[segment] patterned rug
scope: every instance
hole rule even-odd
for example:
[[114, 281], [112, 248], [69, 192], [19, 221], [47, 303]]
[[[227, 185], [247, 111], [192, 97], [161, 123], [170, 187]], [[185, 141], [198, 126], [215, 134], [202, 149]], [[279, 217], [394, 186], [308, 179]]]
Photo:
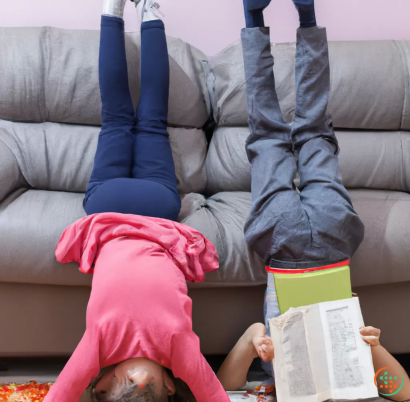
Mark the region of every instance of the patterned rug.
[[5, 385], [0, 385], [0, 402], [42, 402], [47, 394], [51, 386], [51, 383], [39, 384], [33, 381], [25, 384], [16, 384], [12, 383]]

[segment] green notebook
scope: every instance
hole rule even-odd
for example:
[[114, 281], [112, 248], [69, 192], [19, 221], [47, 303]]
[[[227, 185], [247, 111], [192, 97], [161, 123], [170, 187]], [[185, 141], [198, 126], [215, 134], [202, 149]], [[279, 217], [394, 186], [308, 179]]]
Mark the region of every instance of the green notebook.
[[292, 307], [299, 307], [318, 303], [352, 298], [352, 294], [349, 265], [344, 267], [334, 268], [300, 274], [284, 273], [268, 273], [273, 276], [280, 310], [282, 315]]

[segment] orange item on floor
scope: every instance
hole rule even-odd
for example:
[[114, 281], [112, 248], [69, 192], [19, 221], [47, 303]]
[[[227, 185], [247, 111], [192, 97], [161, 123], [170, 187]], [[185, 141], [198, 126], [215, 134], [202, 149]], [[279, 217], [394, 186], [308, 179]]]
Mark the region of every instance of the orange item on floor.
[[21, 384], [21, 385], [12, 383], [5, 385], [0, 385], [0, 402], [42, 402], [49, 391], [52, 383], [38, 384], [34, 381], [29, 382], [31, 383]]

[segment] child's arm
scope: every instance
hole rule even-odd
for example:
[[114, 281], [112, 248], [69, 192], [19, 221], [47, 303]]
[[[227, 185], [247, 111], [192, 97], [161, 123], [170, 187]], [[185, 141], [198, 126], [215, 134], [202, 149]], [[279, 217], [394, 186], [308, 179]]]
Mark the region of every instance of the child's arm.
[[196, 402], [230, 402], [229, 398], [215, 374], [201, 353], [199, 338], [192, 332], [190, 333], [174, 334], [171, 345], [171, 369], [175, 377], [180, 379], [186, 383], [195, 398]]
[[86, 330], [85, 334], [74, 352], [68, 362], [45, 398], [43, 402], [77, 402], [90, 383], [93, 378], [97, 377], [100, 370], [99, 361], [99, 347], [97, 335], [93, 332]]
[[258, 323], [253, 325], [244, 333], [226, 359], [218, 372], [217, 376], [225, 390], [230, 391], [234, 391], [239, 389], [246, 384], [248, 370], [255, 358], [259, 356], [266, 362], [272, 361], [274, 356], [273, 344], [271, 339], [266, 336], [266, 326]]
[[410, 399], [410, 380], [405, 370], [400, 364], [384, 347], [380, 345], [380, 330], [372, 327], [361, 327], [360, 332], [365, 342], [367, 342], [371, 347], [374, 368], [375, 372], [385, 367], [390, 367], [402, 373], [404, 380], [403, 386], [400, 392], [390, 398], [396, 401], [405, 401]]

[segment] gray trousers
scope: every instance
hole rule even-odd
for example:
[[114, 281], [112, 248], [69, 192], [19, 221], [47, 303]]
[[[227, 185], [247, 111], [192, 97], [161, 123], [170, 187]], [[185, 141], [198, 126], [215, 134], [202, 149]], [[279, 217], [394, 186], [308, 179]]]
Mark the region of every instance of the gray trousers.
[[[333, 129], [331, 118], [327, 113], [330, 85], [330, 74], [327, 38], [325, 27], [298, 28], [297, 35], [296, 67], [296, 105], [294, 122], [292, 126], [285, 123], [279, 105], [275, 87], [269, 28], [251, 28], [242, 30], [242, 40], [246, 79], [250, 134], [246, 146], [248, 158], [252, 165], [252, 195], [253, 205], [245, 226], [245, 237], [247, 242], [267, 264], [293, 268], [302, 267], [307, 264], [333, 263], [348, 259], [356, 252], [364, 237], [364, 226], [353, 208], [350, 197], [342, 182], [338, 164], [338, 144]], [[300, 177], [299, 195], [295, 190], [293, 181], [298, 170]]]

